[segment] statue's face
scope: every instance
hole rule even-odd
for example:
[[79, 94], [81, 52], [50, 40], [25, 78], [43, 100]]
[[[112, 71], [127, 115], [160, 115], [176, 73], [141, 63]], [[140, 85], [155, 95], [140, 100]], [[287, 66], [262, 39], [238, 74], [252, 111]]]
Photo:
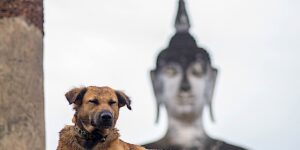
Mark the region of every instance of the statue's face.
[[[202, 60], [193, 59], [194, 61], [189, 62], [185, 61], [188, 59], [180, 59], [186, 62], [175, 61], [171, 61], [166, 63], [160, 68], [156, 74], [155, 81], [160, 83], [161, 87], [160, 91], [156, 92], [156, 95], [160, 100], [166, 107], [168, 114], [179, 119], [181, 119], [189, 121], [193, 120], [202, 114], [203, 109], [205, 105], [209, 100], [209, 92], [208, 88], [212, 87], [208, 84], [213, 84], [209, 78], [210, 66], [208, 68]], [[179, 58], [175, 60], [180, 60]]]

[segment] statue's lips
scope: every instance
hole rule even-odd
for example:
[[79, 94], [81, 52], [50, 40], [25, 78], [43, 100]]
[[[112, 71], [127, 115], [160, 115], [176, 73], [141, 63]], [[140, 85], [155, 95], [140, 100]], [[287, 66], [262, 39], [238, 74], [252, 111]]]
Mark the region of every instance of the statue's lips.
[[195, 97], [193, 96], [186, 96], [182, 97], [184, 96], [181, 96], [177, 97], [177, 100], [178, 104], [183, 105], [193, 105], [195, 102]]

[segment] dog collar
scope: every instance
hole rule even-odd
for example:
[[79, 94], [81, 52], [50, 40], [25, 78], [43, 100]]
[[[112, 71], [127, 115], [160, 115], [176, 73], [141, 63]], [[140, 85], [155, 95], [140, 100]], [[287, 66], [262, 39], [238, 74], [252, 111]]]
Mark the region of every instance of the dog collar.
[[82, 138], [87, 139], [97, 140], [101, 142], [102, 143], [106, 141], [106, 137], [108, 136], [104, 136], [102, 135], [97, 133], [93, 134], [90, 133], [82, 129], [75, 125], [74, 128], [75, 130]]

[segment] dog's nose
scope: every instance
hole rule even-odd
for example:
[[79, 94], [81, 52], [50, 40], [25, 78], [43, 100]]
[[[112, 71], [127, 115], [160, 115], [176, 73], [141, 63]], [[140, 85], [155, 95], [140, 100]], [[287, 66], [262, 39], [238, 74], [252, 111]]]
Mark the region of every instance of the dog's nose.
[[112, 127], [113, 123], [113, 116], [112, 112], [105, 110], [101, 112], [100, 111], [99, 115], [95, 115], [97, 116], [95, 119], [96, 127], [101, 128], [108, 128]]
[[104, 121], [111, 121], [112, 117], [112, 114], [109, 112], [103, 112], [102, 114], [101, 112], [100, 118]]

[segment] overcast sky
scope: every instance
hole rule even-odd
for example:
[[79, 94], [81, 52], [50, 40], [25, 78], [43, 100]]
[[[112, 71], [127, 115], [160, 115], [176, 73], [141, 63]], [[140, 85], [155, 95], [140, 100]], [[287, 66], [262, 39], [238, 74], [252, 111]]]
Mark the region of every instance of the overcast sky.
[[[200, 46], [206, 48], [212, 57], [213, 65], [219, 69], [218, 79], [214, 99], [214, 111], [217, 123], [211, 123], [206, 112], [205, 116], [205, 126], [208, 133], [213, 137], [257, 150], [280, 150], [284, 149], [295, 150], [299, 147], [300, 123], [300, 78], [300, 27], [300, 1], [290, 0], [186, 0], [186, 4], [192, 26], [191, 31]], [[149, 1], [135, 0], [45, 0], [45, 44], [44, 53], [46, 126], [47, 150], [56, 149], [58, 141], [58, 132], [67, 124], [71, 124], [73, 112], [64, 96], [65, 92], [74, 87], [85, 85], [109, 86], [126, 92], [133, 100], [132, 112], [123, 108], [117, 125], [123, 140], [133, 143], [141, 144], [156, 140], [163, 136], [166, 130], [166, 113], [162, 115], [159, 124], [155, 124], [155, 103], [148, 71], [154, 68], [157, 55], [162, 49], [166, 47], [174, 31], [173, 23], [177, 9], [177, 0], [153, 0]]]

